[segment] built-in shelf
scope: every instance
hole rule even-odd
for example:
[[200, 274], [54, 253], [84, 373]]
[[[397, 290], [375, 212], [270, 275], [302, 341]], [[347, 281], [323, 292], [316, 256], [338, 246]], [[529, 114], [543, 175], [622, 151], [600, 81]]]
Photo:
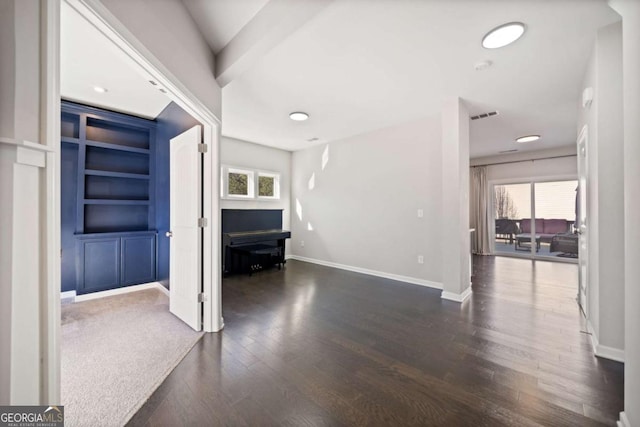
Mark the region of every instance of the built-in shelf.
[[[63, 251], [62, 277], [65, 281], [72, 284], [78, 294], [86, 293], [153, 281], [156, 277], [157, 235], [155, 228], [155, 179], [156, 125], [154, 121], [64, 101], [61, 107], [61, 128], [62, 156], [61, 190], [65, 195], [61, 213], [61, 232]], [[75, 259], [69, 258], [75, 251]]]
[[84, 199], [83, 204], [100, 205], [148, 205], [150, 204], [149, 200], [141, 200], [119, 199]]
[[114, 172], [101, 170], [85, 169], [85, 175], [102, 176], [122, 178], [137, 179], [150, 179], [150, 174], [138, 174], [132, 173]]
[[61, 137], [61, 142], [66, 143], [74, 144], [78, 145], [80, 143], [80, 139], [71, 137]]
[[110, 143], [88, 140], [86, 140], [86, 145], [96, 147], [108, 149], [115, 150], [130, 152], [143, 154], [147, 154], [151, 153], [149, 149], [133, 147], [122, 145]]

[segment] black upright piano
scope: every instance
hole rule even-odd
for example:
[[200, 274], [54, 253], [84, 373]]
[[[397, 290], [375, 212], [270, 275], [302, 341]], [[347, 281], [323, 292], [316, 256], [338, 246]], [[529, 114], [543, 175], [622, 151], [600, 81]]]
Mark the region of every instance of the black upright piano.
[[285, 262], [285, 240], [291, 236], [290, 231], [282, 229], [282, 209], [222, 209], [222, 259], [223, 271], [225, 275], [236, 273], [250, 273], [276, 265], [280, 268]]

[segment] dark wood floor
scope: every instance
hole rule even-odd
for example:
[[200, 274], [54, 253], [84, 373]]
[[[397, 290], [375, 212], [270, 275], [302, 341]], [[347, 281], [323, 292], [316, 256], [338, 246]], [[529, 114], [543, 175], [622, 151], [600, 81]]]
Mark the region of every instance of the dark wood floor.
[[380, 425], [569, 426], [614, 425], [623, 406], [623, 365], [594, 357], [575, 300], [577, 285], [576, 265], [505, 258], [483, 257], [475, 259], [473, 297], [462, 305], [442, 300], [437, 290], [295, 261], [288, 262], [285, 271], [265, 271], [250, 278], [245, 276], [223, 280], [223, 307], [226, 326], [222, 333], [205, 335], [134, 417], [129, 425], [161, 426], [236, 425], [260, 426], [275, 425], [301, 426]]

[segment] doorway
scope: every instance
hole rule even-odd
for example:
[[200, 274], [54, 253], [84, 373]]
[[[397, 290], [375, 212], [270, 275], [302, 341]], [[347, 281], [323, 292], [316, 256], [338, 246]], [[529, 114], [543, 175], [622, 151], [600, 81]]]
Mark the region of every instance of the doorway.
[[[218, 185], [218, 168], [219, 120], [196, 99], [190, 94], [185, 92], [179, 82], [171, 76], [164, 75], [162, 65], [154, 58], [145, 56], [146, 51], [141, 53], [133, 46], [139, 46], [125, 28], [111, 17], [101, 16], [93, 4], [72, 0], [66, 0], [64, 4], [69, 5], [110, 41], [114, 47], [139, 74], [152, 81], [174, 102], [199, 121], [202, 125], [202, 143], [209, 148], [202, 155], [202, 195], [201, 218], [207, 218], [207, 226], [201, 230], [202, 270], [198, 273], [203, 283], [202, 293], [193, 303], [202, 309], [202, 328], [208, 332], [219, 331], [223, 325], [221, 314], [220, 287], [220, 277], [217, 266], [219, 242]], [[59, 402], [60, 378], [60, 344], [61, 338], [59, 309], [51, 311], [47, 320], [51, 325], [49, 329], [49, 346], [46, 354], [48, 401]], [[48, 258], [59, 262], [59, 248], [51, 244], [48, 251]], [[51, 281], [54, 285], [51, 291], [60, 295], [60, 278]], [[60, 240], [60, 226], [52, 227], [53, 241]], [[59, 102], [59, 94], [57, 84], [52, 89], [52, 98]], [[60, 125], [60, 115], [51, 117], [54, 129]], [[52, 26], [49, 31], [52, 38], [56, 39], [57, 26]], [[59, 176], [49, 176], [51, 184], [59, 182]], [[59, 304], [59, 299], [52, 298], [50, 304]], [[53, 197], [59, 197], [59, 186], [57, 192], [53, 191]], [[144, 203], [136, 202], [129, 205], [140, 206]], [[46, 18], [55, 19], [55, 12]], [[52, 205], [55, 206], [59, 203], [54, 199]], [[57, 4], [58, 11], [61, 6]], [[100, 205], [106, 203], [94, 203]]]
[[578, 180], [573, 179], [556, 179], [552, 180], [530, 180], [526, 182], [492, 183], [494, 233], [493, 242], [495, 255], [501, 255], [569, 262], [577, 262], [579, 252], [578, 237], [576, 229]]
[[[102, 16], [99, 7], [76, 0], [65, 0], [65, 4], [69, 6], [108, 41], [112, 50], [132, 69], [145, 80], [154, 86], [155, 90], [168, 98], [202, 125], [201, 135], [203, 144], [208, 148], [202, 157], [202, 218], [206, 218], [207, 224], [202, 230], [202, 264], [202, 271], [200, 275], [203, 283], [202, 296], [196, 297], [195, 306], [199, 297], [202, 301], [202, 329], [207, 332], [219, 331], [224, 325], [221, 315], [220, 274], [217, 261], [219, 248], [219, 211], [218, 206], [219, 194], [218, 155], [220, 121], [196, 99], [190, 94], [185, 92], [180, 83], [173, 77], [164, 75], [162, 65], [145, 51], [139, 51], [134, 47], [140, 45], [121, 23], [110, 16]], [[157, 230], [164, 236], [165, 230]]]

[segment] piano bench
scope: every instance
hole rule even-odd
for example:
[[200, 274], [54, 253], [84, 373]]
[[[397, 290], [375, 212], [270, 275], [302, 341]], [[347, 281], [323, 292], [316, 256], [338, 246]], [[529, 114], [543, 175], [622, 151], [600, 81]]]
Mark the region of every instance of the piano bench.
[[[260, 244], [250, 245], [235, 247], [231, 247], [232, 257], [232, 269], [236, 271], [238, 270], [248, 270], [250, 276], [255, 271], [262, 270], [277, 263], [279, 271], [281, 269], [282, 259], [281, 249], [278, 247]], [[237, 267], [237, 261], [239, 265], [239, 269]]]

